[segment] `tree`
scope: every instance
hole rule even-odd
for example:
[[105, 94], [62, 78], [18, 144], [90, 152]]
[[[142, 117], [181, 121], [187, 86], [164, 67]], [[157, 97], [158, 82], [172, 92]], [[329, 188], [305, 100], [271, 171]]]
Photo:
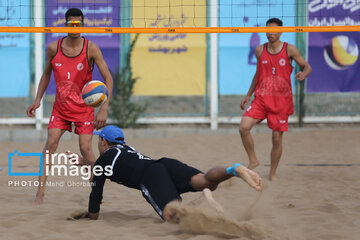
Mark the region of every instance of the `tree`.
[[121, 71], [117, 68], [115, 73], [111, 73], [115, 83], [114, 86], [114, 95], [111, 100], [110, 105], [110, 111], [111, 117], [117, 121], [117, 125], [122, 128], [127, 128], [136, 126], [136, 122], [140, 115], [146, 111], [148, 104], [141, 105], [131, 101], [134, 86], [139, 77], [133, 77], [131, 61], [132, 52], [140, 34], [136, 34], [134, 38], [131, 42], [129, 50], [127, 54], [126, 63], [125, 67], [123, 67]]

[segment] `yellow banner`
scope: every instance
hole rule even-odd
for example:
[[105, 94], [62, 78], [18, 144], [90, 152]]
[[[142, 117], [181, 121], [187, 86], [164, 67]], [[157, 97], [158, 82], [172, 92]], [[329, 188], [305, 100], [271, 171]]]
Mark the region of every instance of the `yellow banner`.
[[[173, 96], [196, 95], [204, 95], [206, 90], [206, 34], [187, 34], [183, 33], [173, 34], [140, 34], [139, 38], [134, 49], [132, 57], [133, 76], [140, 77], [135, 85], [134, 92], [135, 95], [155, 96]], [[132, 21], [132, 27], [206, 27], [206, 0], [133, 0]]]

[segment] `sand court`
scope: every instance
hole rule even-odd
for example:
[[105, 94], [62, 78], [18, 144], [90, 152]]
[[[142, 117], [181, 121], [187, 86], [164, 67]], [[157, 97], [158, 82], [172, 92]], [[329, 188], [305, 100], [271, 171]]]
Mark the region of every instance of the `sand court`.
[[[360, 127], [329, 128], [319, 128], [292, 129], [284, 135], [284, 149], [278, 170], [278, 179], [274, 182], [268, 182], [269, 160], [271, 145], [271, 133], [267, 131], [254, 132], [255, 150], [261, 165], [254, 170], [262, 176], [265, 187], [262, 193], [256, 192], [240, 179], [233, 178], [221, 184], [213, 194], [214, 198], [224, 208], [224, 213], [217, 212], [205, 201], [198, 204], [189, 204], [192, 200], [201, 197], [201, 192], [183, 194], [183, 205], [173, 207], [180, 215], [178, 224], [163, 222], [142, 196], [140, 191], [129, 189], [109, 181], [105, 185], [99, 220], [95, 221], [84, 220], [72, 221], [66, 220], [73, 212], [87, 210], [90, 187], [79, 177], [59, 176], [47, 178], [51, 184], [46, 189], [45, 203], [40, 206], [33, 205], [36, 189], [34, 182], [38, 178], [29, 176], [8, 176], [8, 153], [17, 150], [21, 152], [41, 152], [44, 142], [1, 142], [0, 174], [1, 204], [0, 227], [1, 239], [106, 239], [113, 237], [120, 239], [180, 239], [297, 239], [356, 240], [360, 234]], [[127, 139], [127, 143], [142, 153], [155, 159], [163, 156], [172, 157], [205, 171], [216, 165], [231, 165], [237, 161], [247, 165], [247, 156], [242, 146], [240, 136], [235, 134], [208, 134], [206, 135], [189, 135], [149, 138], [139, 138]], [[79, 153], [77, 140], [61, 141], [57, 152], [64, 152], [68, 149]], [[95, 136], [93, 145], [97, 155], [97, 140]], [[26, 171], [27, 165], [20, 164], [22, 170]]]

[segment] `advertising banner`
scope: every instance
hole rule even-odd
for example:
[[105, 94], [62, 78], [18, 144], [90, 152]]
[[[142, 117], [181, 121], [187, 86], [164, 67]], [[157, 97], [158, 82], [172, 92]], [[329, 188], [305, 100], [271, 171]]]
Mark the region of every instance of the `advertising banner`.
[[[204, 95], [206, 91], [206, 34], [157, 34], [140, 34], [138, 41], [133, 52], [132, 61], [133, 73], [134, 77], [139, 77], [134, 90], [136, 95], [160, 96], [175, 96], [198, 95]], [[197, 1], [195, 0], [186, 1], [186, 6], [183, 6], [182, 1], [178, 0], [165, 1], [147, 0], [146, 2], [142, 0], [134, 0], [133, 5], [132, 20], [133, 18], [132, 26], [137, 27], [206, 27], [206, 0]]]
[[[46, 0], [46, 9], [45, 13], [46, 19], [46, 26], [51, 27], [62, 27], [65, 23], [65, 14], [68, 9], [73, 7], [81, 9], [84, 15], [84, 25], [90, 27], [119, 27], [120, 23], [119, 21], [120, 17], [120, 1], [118, 0], [99, 1], [99, 3], [85, 4], [81, 1], [72, 1]], [[114, 72], [117, 67], [119, 67], [120, 39], [120, 34], [113, 34], [109, 33], [107, 34], [83, 34], [81, 35], [98, 45], [102, 52], [104, 58], [110, 70]], [[52, 33], [50, 34], [46, 34], [46, 47], [52, 42], [66, 36], [66, 34], [56, 33]], [[55, 82], [52, 75], [47, 92], [49, 94], [55, 94], [56, 90], [55, 86]], [[96, 66], [93, 72], [93, 79], [103, 81], [100, 73]]]
[[[219, 90], [221, 95], [229, 95], [246, 94], [249, 89], [251, 82], [256, 71], [257, 60], [255, 56], [255, 50], [256, 46], [267, 42], [266, 33], [233, 33], [231, 34], [220, 34], [219, 41]], [[284, 26], [295, 26], [295, 0], [291, 0], [287, 1], [279, 0], [266, 1], [262, 0], [249, 0], [244, 4], [244, 0], [234, 0], [232, 1], [225, 1], [230, 4], [220, 4], [220, 17], [219, 19], [221, 27], [254, 27], [258, 26], [262, 27], [266, 25], [267, 20], [274, 17], [281, 19]], [[295, 45], [295, 33], [283, 33], [280, 40]], [[294, 76], [291, 80], [294, 81]]]
[[[30, 64], [30, 33], [0, 33], [0, 81], [3, 87], [0, 88], [0, 97], [28, 97], [30, 81]], [[12, 1], [0, 1], [0, 26], [30, 26], [30, 0], [14, 0]]]
[[[309, 46], [309, 62], [313, 70], [308, 79], [307, 84], [307, 92], [317, 93], [320, 92], [360, 92], [360, 63], [358, 58], [359, 54], [360, 36], [360, 32], [318, 32], [316, 33], [309, 33], [309, 38], [308, 42]], [[309, 0], [308, 5], [308, 26], [325, 26], [348, 25], [360, 25], [360, 5], [358, 1], [329, 1]]]

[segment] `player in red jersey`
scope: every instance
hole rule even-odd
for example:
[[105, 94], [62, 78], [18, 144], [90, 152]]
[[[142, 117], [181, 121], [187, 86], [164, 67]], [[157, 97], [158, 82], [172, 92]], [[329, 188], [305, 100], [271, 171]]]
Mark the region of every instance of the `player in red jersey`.
[[[269, 42], [256, 47], [255, 54], [257, 58], [257, 69], [246, 97], [241, 102], [240, 107], [244, 110], [253, 93], [255, 93], [255, 97], [250, 105], [244, 114], [239, 126], [239, 130], [243, 144], [249, 158], [249, 163], [248, 168], [253, 169], [259, 165], [254, 149], [254, 143], [250, 131], [254, 125], [267, 118], [267, 123], [272, 132], [271, 168], [269, 175], [269, 180], [275, 180], [276, 170], [282, 154], [282, 141], [283, 133], [288, 130], [288, 116], [292, 114], [294, 110], [291, 84], [292, 59], [301, 67], [302, 71], [297, 73], [295, 76], [297, 80], [302, 81], [311, 73], [312, 69], [308, 63], [300, 54], [296, 47], [280, 40], [281, 33], [277, 32], [266, 33]], [[266, 26], [271, 27], [282, 26], [282, 20], [275, 18], [267, 20]]]
[[[57, 41], [50, 43], [47, 50], [47, 58], [45, 68], [39, 84], [36, 98], [34, 102], [27, 110], [27, 115], [33, 118], [36, 109], [40, 106], [40, 102], [49, 83], [51, 71], [53, 71], [56, 84], [56, 95], [54, 104], [48, 127], [48, 137], [44, 148], [43, 153], [53, 154], [56, 150], [61, 137], [66, 130], [70, 132], [72, 131], [71, 123], [75, 124], [75, 133], [79, 135], [79, 142], [80, 152], [85, 155], [88, 160], [95, 162], [96, 159], [92, 149], [92, 136], [94, 128], [99, 129], [106, 125], [108, 107], [111, 96], [113, 85], [113, 80], [106, 63], [98, 46], [94, 43], [80, 36], [80, 33], [69, 33], [67, 36]], [[92, 72], [95, 64], [97, 65], [109, 91], [109, 97], [107, 102], [102, 105], [94, 119], [94, 109], [86, 105], [82, 99], [81, 94], [82, 87], [88, 82], [92, 80]], [[70, 8], [65, 15], [67, 27], [82, 27], [84, 18], [82, 11], [76, 8]], [[38, 204], [42, 204], [44, 197], [44, 190], [47, 177], [45, 174], [45, 160], [44, 163], [44, 175], [39, 177], [39, 185], [35, 201]]]

